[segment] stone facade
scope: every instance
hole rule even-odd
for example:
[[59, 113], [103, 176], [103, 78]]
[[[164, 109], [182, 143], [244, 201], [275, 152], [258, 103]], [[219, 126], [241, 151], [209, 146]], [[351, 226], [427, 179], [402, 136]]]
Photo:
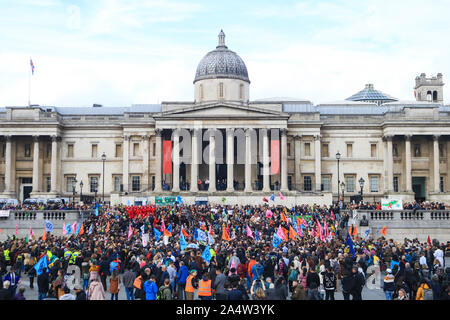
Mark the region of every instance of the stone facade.
[[[429, 200], [450, 200], [448, 175], [450, 171], [450, 106], [443, 105], [440, 92], [437, 101], [395, 101], [386, 103], [354, 101], [347, 100], [315, 105], [309, 101], [283, 98], [249, 101], [249, 83], [245, 66], [229, 57], [228, 65], [240, 64], [237, 69], [221, 65], [209, 70], [220, 70], [221, 74], [200, 73], [194, 82], [194, 102], [163, 102], [157, 105], [136, 105], [120, 108], [97, 106], [90, 108], [71, 108], [36, 106], [0, 108], [0, 197], [23, 199], [29, 197], [73, 197], [72, 182], [75, 178], [75, 200], [79, 202], [81, 194], [121, 202], [124, 198], [180, 194], [190, 201], [200, 195], [209, 195], [212, 203], [228, 196], [231, 202], [242, 203], [281, 191], [290, 203], [300, 203], [304, 201], [327, 204], [343, 195], [346, 201], [360, 193], [359, 179], [364, 178], [363, 194], [365, 201], [376, 201], [383, 197], [395, 197], [409, 201], [415, 198]], [[172, 173], [163, 173], [164, 141], [173, 141]], [[196, 185], [199, 180], [224, 180], [224, 186], [210, 184], [207, 191]], [[221, 63], [220, 52], [225, 52], [223, 33], [219, 41], [217, 63]], [[339, 164], [339, 178], [336, 156], [338, 152], [342, 155]]]

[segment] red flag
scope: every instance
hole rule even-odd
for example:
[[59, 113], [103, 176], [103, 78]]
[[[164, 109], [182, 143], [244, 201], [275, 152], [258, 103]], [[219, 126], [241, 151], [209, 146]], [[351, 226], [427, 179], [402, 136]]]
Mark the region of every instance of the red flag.
[[269, 200], [265, 197], [263, 197], [263, 202], [269, 202]]
[[289, 231], [283, 227], [282, 226], [282, 230], [286, 240], [289, 239]]
[[85, 234], [84, 233], [84, 224], [82, 224], [80, 230], [79, 231], [79, 235]]
[[354, 236], [358, 234], [358, 232], [357, 225], [354, 225], [353, 232], [352, 231], [352, 236]]
[[222, 239], [228, 241], [230, 241], [231, 240], [228, 232], [227, 231], [226, 226], [225, 228], [225, 224], [223, 224], [222, 231], [223, 231], [222, 234]]
[[385, 236], [386, 236], [387, 225], [386, 227], [386, 225], [379, 231]]
[[431, 245], [431, 240], [429, 235], [427, 241], [428, 245], [432, 246]]
[[271, 174], [279, 174], [280, 172], [280, 140], [271, 140]]
[[287, 221], [286, 217], [282, 211], [281, 216], [281, 221], [283, 221], [287, 223]]
[[189, 237], [189, 234], [185, 231], [183, 227], [182, 226], [181, 230], [183, 234], [185, 237]]
[[45, 242], [47, 238], [46, 235], [46, 231], [44, 227], [44, 229], [42, 238], [42, 242], [43, 240]]
[[166, 140], [164, 141], [163, 142], [163, 174], [171, 174], [172, 172], [172, 141], [170, 140]]
[[108, 233], [110, 229], [110, 222], [108, 221], [106, 228], [105, 233]]

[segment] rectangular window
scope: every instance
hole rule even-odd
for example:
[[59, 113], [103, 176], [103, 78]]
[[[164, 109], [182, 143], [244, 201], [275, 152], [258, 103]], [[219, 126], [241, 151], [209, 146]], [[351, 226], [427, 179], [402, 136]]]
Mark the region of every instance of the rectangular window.
[[72, 193], [73, 191], [73, 185], [72, 187], [73, 182], [75, 179], [75, 177], [73, 176], [70, 176], [66, 177], [66, 192], [68, 192]]
[[355, 188], [355, 177], [353, 176], [347, 176], [345, 177], [346, 183], [346, 192], [350, 192], [350, 193], [354, 192]]
[[329, 176], [322, 176], [321, 190], [324, 191], [330, 191], [331, 189], [330, 183], [331, 181], [331, 177]]
[[91, 149], [91, 157], [93, 158], [97, 158], [97, 144], [92, 144]]
[[377, 156], [377, 145], [375, 144], [371, 144], [371, 156], [372, 158], [376, 158]]
[[132, 176], [132, 191], [140, 191], [140, 176]]
[[50, 192], [51, 190], [51, 177], [46, 177], [46, 192]]
[[2, 153], [2, 158], [5, 158], [6, 146], [6, 144], [2, 144], [2, 151], [1, 155]]
[[399, 187], [398, 183], [399, 181], [398, 176], [394, 176], [393, 178], [393, 182], [394, 192], [398, 192], [399, 191]]
[[287, 154], [290, 158], [291, 154], [291, 144], [289, 143], [287, 143]]
[[324, 143], [323, 145], [322, 143], [322, 157], [329, 157], [329, 145], [328, 143]]
[[445, 184], [444, 176], [441, 176], [440, 179], [440, 192], [443, 193], [444, 191], [444, 182]]
[[352, 149], [353, 145], [349, 143], [347, 145], [347, 157], [350, 158], [354, 155], [352, 155], [353, 147]]
[[139, 154], [139, 143], [134, 143], [133, 146], [133, 156], [138, 156]]
[[120, 176], [115, 176], [114, 179], [114, 191], [116, 192], [120, 192], [124, 189], [122, 187], [121, 189], [122, 181], [122, 177]]
[[3, 176], [1, 177], [0, 178], [0, 192], [4, 192], [5, 190], [5, 177]]
[[98, 177], [94, 176], [93, 176], [89, 178], [90, 184], [90, 192], [93, 193], [98, 192]]
[[305, 152], [305, 156], [311, 156], [310, 143], [305, 143], [305, 149], [304, 147]]
[[29, 144], [25, 144], [24, 147], [24, 156], [26, 157], [30, 157], [31, 155], [31, 145]]
[[291, 190], [292, 190], [292, 182], [293, 178], [292, 180], [293, 177], [290, 175], [288, 175], [288, 189]]
[[123, 156], [122, 153], [122, 144], [116, 144], [115, 147], [115, 157], [117, 158], [121, 158]]
[[73, 158], [74, 154], [74, 145], [72, 144], [68, 144], [68, 148], [67, 157], [69, 158]]
[[157, 155], [155, 154], [156, 148], [156, 143], [153, 143], [152, 154], [153, 158], [154, 157]]
[[312, 189], [312, 180], [311, 176], [305, 176], [304, 179], [304, 191], [311, 191]]
[[370, 192], [378, 192], [379, 190], [379, 177], [377, 176], [373, 176], [371, 177], [370, 178]]

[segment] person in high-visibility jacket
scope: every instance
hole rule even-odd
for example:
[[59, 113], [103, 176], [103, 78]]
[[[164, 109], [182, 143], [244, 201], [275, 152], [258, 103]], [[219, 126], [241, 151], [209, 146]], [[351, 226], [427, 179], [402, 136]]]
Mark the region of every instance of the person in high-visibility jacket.
[[186, 300], [194, 300], [195, 287], [195, 278], [197, 275], [197, 271], [194, 269], [190, 271], [190, 275], [187, 277], [186, 281], [185, 292]]
[[212, 294], [211, 281], [209, 278], [209, 274], [205, 273], [203, 276], [203, 279], [199, 281], [198, 290], [198, 296], [199, 296], [201, 300], [212, 300]]
[[69, 250], [68, 250], [64, 252], [64, 257], [66, 260], [70, 259], [71, 255], [72, 257], [72, 252]]
[[10, 257], [10, 251], [7, 249], [5, 249], [4, 252], [4, 256], [6, 264], [7, 265], [9, 265], [11, 260]]
[[73, 252], [69, 260], [69, 264], [72, 265], [76, 263], [76, 259], [80, 254], [80, 252], [76, 251], [74, 252]]

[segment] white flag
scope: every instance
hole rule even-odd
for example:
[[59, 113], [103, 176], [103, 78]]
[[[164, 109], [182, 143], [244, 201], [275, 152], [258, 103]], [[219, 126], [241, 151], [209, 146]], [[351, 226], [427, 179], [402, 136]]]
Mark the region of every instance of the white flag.
[[143, 247], [146, 247], [148, 243], [149, 239], [149, 234], [147, 233], [143, 234], [142, 235], [142, 241]]

